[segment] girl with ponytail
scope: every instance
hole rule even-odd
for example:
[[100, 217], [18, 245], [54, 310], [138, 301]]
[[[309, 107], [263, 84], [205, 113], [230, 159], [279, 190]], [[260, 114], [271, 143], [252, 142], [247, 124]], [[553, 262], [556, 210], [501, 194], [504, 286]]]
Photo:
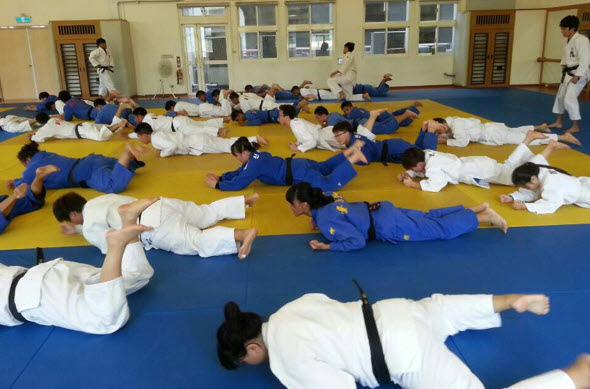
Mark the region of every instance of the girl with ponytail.
[[315, 188], [308, 183], [303, 182], [292, 186], [286, 193], [286, 199], [289, 203], [292, 213], [296, 216], [305, 215], [312, 218], [312, 225], [317, 227], [329, 243], [313, 240], [308, 243], [313, 250], [349, 251], [364, 248], [367, 241], [376, 239], [389, 242], [451, 239], [474, 230], [482, 223], [489, 223], [507, 233], [507, 222], [485, 203], [468, 209], [458, 206], [431, 210], [427, 213], [410, 209], [397, 208], [390, 202], [384, 201], [377, 203], [335, 201], [334, 197], [324, 195], [321, 189]]
[[559, 168], [544, 164], [537, 164], [530, 161], [513, 170], [512, 179], [514, 185], [522, 189], [509, 195], [500, 195], [501, 203], [512, 203], [515, 210], [527, 210], [533, 213], [540, 214], [553, 213], [563, 205], [574, 204], [584, 208], [590, 208], [590, 177], [576, 177]]
[[341, 153], [334, 156], [323, 162], [302, 158], [283, 158], [275, 156], [267, 152], [259, 152], [253, 144], [245, 137], [239, 137], [231, 147], [231, 152], [242, 165], [239, 169], [224, 173], [220, 176], [209, 172], [206, 176], [205, 184], [210, 187], [225, 191], [236, 191], [244, 188], [257, 179], [264, 183], [272, 185], [287, 185], [307, 181], [324, 190], [331, 191], [339, 189], [355, 177], [354, 163], [367, 162], [360, 148], [365, 144], [360, 141]]

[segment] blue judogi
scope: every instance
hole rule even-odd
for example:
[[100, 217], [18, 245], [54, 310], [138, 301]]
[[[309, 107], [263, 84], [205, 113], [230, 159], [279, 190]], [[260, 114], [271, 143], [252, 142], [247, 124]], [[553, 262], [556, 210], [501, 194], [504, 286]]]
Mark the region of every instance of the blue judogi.
[[54, 95], [50, 95], [50, 96], [44, 99], [44, 100], [37, 104], [36, 109], [39, 112], [46, 112], [48, 111], [46, 107], [47, 103], [53, 103], [59, 100], [59, 98], [58, 97]]
[[248, 126], [256, 126], [265, 124], [270, 123], [279, 123], [278, 119], [279, 117], [279, 112], [278, 108], [273, 108], [275, 109], [265, 111], [261, 110], [249, 110], [244, 113], [246, 120]]
[[64, 109], [64, 117], [66, 121], [71, 121], [75, 117], [82, 120], [92, 120], [91, 113], [95, 108], [85, 103], [83, 99], [79, 98], [72, 98], [65, 104]]
[[96, 154], [92, 154], [81, 159], [75, 159], [44, 151], [39, 151], [30, 160], [21, 178], [13, 180], [15, 187], [24, 182], [30, 185], [34, 179], [36, 168], [52, 164], [58, 167], [60, 171], [53, 173], [45, 178], [44, 187], [51, 189], [57, 189], [79, 187], [88, 187], [106, 193], [119, 193], [125, 190], [134, 175], [135, 169], [146, 165], [141, 161], [131, 161], [128, 169], [122, 165], [114, 158]]
[[[398, 123], [395, 117], [402, 114], [406, 111], [406, 107], [392, 113], [384, 112], [378, 116], [376, 121], [373, 126], [372, 132], [375, 134], [391, 134], [397, 131], [401, 127], [410, 125], [414, 120], [406, 119]], [[362, 108], [356, 111], [357, 107], [354, 107], [350, 115], [347, 116], [350, 120], [353, 116], [359, 124], [363, 125], [368, 121], [368, 117], [362, 110], [369, 114]], [[416, 107], [412, 106], [407, 109], [419, 114], [419, 110]]]
[[[359, 134], [355, 134], [351, 144], [358, 140], [364, 141], [365, 143], [361, 150], [369, 162], [384, 162], [401, 163], [401, 159], [404, 152], [406, 150], [413, 147], [418, 147], [424, 150], [429, 149], [436, 150], [438, 145], [438, 138], [436, 134], [422, 131], [420, 131], [416, 139], [414, 145], [402, 139], [387, 139], [382, 141], [376, 140], [371, 140]], [[385, 145], [387, 145], [387, 151], [384, 155], [383, 153]], [[361, 161], [356, 164], [363, 164]]]
[[215, 105], [219, 104], [218, 103], [218, 101], [213, 97], [212, 92], [214, 91], [207, 91], [206, 94], [206, 98], [208, 103]]
[[175, 117], [177, 116], [177, 112], [173, 110], [169, 110], [171, 111], [167, 111], [163, 116], [168, 117]]
[[340, 122], [347, 121], [352, 124], [353, 122], [352, 120], [348, 120], [345, 116], [337, 112], [333, 112], [328, 114], [327, 120], [326, 122], [328, 126], [333, 126]]
[[[110, 125], [112, 122], [119, 108], [116, 104], [109, 104], [104, 105], [101, 109], [94, 109], [91, 113], [91, 117], [95, 122], [97, 124], [101, 124]], [[130, 115], [132, 111], [130, 109], [126, 109], [122, 111], [121, 118], [126, 119]]]
[[[12, 220], [17, 216], [38, 210], [43, 206], [45, 199], [45, 188], [43, 188], [43, 192], [38, 197], [31, 191], [30, 184], [24, 197], [16, 201], [14, 206], [7, 217], [0, 213], [0, 233], [2, 233], [8, 226]], [[0, 202], [4, 201], [9, 196], [3, 195], [0, 198]]]
[[479, 223], [476, 214], [472, 211], [460, 206], [436, 209], [426, 212], [395, 207], [391, 202], [383, 201], [377, 210], [369, 211], [367, 203], [357, 202], [352, 203], [342, 202], [335, 202], [312, 211], [312, 217], [315, 224], [321, 232], [330, 242], [330, 250], [339, 251], [347, 251], [364, 248], [369, 237], [370, 212], [373, 218], [375, 231], [375, 239], [395, 243], [401, 241], [416, 241], [454, 238], [477, 229]]
[[[218, 190], [231, 191], [241, 190], [257, 179], [264, 183], [272, 185], [287, 185], [286, 178], [287, 161], [283, 158], [274, 156], [269, 153], [256, 151], [251, 154], [248, 162], [235, 171], [223, 173], [218, 184]], [[294, 183], [307, 182], [326, 191], [333, 191], [339, 189], [356, 176], [356, 172], [343, 154], [340, 153], [323, 162], [319, 162], [303, 158], [296, 158], [292, 159], [291, 169]]]
[[389, 85], [385, 83], [380, 83], [377, 87], [367, 84], [356, 84], [353, 88], [353, 94], [359, 94], [368, 93], [370, 97], [384, 97], [388, 95]]
[[300, 98], [301, 97], [296, 95], [290, 91], [284, 90], [286, 91], [277, 91], [275, 95], [275, 100], [296, 100]]
[[255, 93], [257, 94], [262, 93], [267, 91], [271, 88], [267, 86], [263, 88], [262, 89], [262, 85], [257, 85], [253, 87], [254, 94]]

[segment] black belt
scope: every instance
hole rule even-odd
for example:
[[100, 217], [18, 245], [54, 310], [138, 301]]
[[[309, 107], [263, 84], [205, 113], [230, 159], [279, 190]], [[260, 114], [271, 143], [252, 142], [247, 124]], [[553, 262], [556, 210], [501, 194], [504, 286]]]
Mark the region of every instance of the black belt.
[[385, 166], [388, 166], [387, 161], [388, 152], [389, 150], [388, 143], [384, 142], [382, 144], [382, 149], [380, 159], [381, 163]]
[[29, 322], [28, 320], [21, 315], [18, 311], [16, 307], [15, 300], [15, 294], [16, 288], [19, 282], [23, 277], [26, 273], [26, 271], [18, 275], [13, 279], [9, 290], [8, 301], [8, 307], [11, 314], [15, 319], [23, 323]]
[[271, 123], [271, 119], [270, 114], [271, 111], [267, 110], [268, 111], [264, 111], [262, 112], [266, 112], [267, 123]]
[[322, 100], [321, 96], [320, 95], [320, 91], [318, 88], [317, 91], [318, 100]]
[[292, 154], [291, 157], [286, 158], [286, 167], [285, 184], [288, 186], [294, 185], [293, 184], [292, 161], [293, 157], [296, 154]]
[[176, 130], [173, 123], [174, 118], [172, 118], [171, 125], [171, 130], [172, 132], [176, 132]]
[[363, 316], [369, 343], [371, 358], [372, 371], [380, 386], [391, 382], [391, 377], [385, 360], [383, 348], [377, 328], [372, 307], [367, 297], [356, 280], [352, 281], [357, 287], [361, 295]]
[[370, 224], [369, 227], [368, 232], [368, 236], [367, 240], [371, 241], [376, 239], [376, 232], [372, 212], [378, 210], [380, 207], [381, 203], [380, 202], [369, 204], [371, 203], [365, 202], [364, 202], [367, 207], [368, 211]]
[[263, 109], [264, 100], [262, 100], [259, 106], [259, 110], [262, 111]]
[[74, 130], [75, 134], [78, 139], [82, 139], [84, 138], [80, 135], [79, 128], [80, 127], [82, 123], [79, 123], [75, 125]]
[[574, 77], [576, 76], [572, 73], [571, 72], [579, 67], [579, 65], [575, 65], [577, 66], [566, 67], [562, 68], [562, 72], [561, 83], [563, 83], [565, 78], [566, 74], [572, 76], [570, 77]]
[[70, 170], [69, 174], [68, 175], [68, 179], [72, 187], [80, 187], [80, 185], [74, 178], [74, 171], [78, 164], [80, 163], [81, 159], [77, 159]]

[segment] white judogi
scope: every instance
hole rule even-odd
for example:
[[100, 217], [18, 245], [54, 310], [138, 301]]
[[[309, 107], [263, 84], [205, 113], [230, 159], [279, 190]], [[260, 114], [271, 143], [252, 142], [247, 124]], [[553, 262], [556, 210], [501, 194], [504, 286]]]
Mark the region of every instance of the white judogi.
[[29, 122], [29, 118], [14, 116], [16, 115], [7, 115], [0, 118], [0, 129], [1, 129], [7, 132], [16, 133], [29, 132], [33, 130]]
[[189, 116], [204, 117], [220, 117], [227, 116], [231, 115], [231, 102], [224, 99], [220, 101], [221, 106], [217, 106], [209, 103], [194, 104], [194, 103], [180, 101], [175, 104], [174, 111], [177, 112], [182, 111], [186, 111]]
[[78, 132], [83, 139], [99, 141], [104, 141], [108, 140], [113, 136], [113, 132], [105, 125], [98, 125], [91, 122], [85, 122], [77, 124], [58, 119], [51, 118], [47, 123], [37, 130], [30, 140], [40, 143], [49, 138], [64, 139], [78, 139], [74, 129], [78, 126]]
[[[140, 237], [147, 250], [154, 248], [173, 252], [180, 255], [197, 255], [205, 257], [238, 253], [238, 249], [234, 237], [234, 228], [219, 227], [208, 228], [221, 220], [226, 219], [245, 219], [245, 201], [243, 195], [219, 200], [207, 205], [198, 205], [194, 203], [176, 199], [162, 198], [144, 211], [137, 222], [154, 228], [154, 230], [142, 233]], [[122, 224], [118, 210], [119, 206], [133, 202], [135, 198], [113, 194], [106, 194], [88, 201], [83, 208], [83, 223], [82, 232], [86, 240], [106, 254], [106, 233], [111, 230], [120, 229]]]
[[[219, 153], [231, 153], [231, 145], [237, 141], [239, 137], [227, 138], [222, 138], [204, 133], [193, 134], [187, 135], [179, 132], [159, 131], [153, 133], [151, 137], [152, 146], [160, 151], [160, 157], [166, 157], [174, 155], [194, 155], [198, 156], [202, 154]], [[257, 142], [257, 137], [248, 137], [249, 142]]]
[[[269, 354], [270, 369], [287, 389], [356, 389], [356, 382], [374, 389], [378, 384], [372, 372], [370, 350], [360, 302], [341, 303], [321, 294], [307, 294], [283, 307], [269, 318], [269, 322], [262, 325], [262, 335]], [[373, 305], [375, 318], [391, 380], [405, 389], [483, 389], [483, 385], [462, 361], [443, 344], [448, 337], [469, 329], [487, 329], [501, 326], [501, 316], [494, 311], [491, 295], [459, 295], [453, 296], [436, 294], [431, 297], [416, 301], [401, 299], [382, 300]], [[534, 378], [532, 382], [523, 381], [510, 389], [574, 389], [573, 383], [563, 371], [555, 371], [539, 380]], [[560, 386], [534, 386], [553, 383]]]
[[[336, 100], [339, 98], [339, 94], [328, 90], [318, 89], [313, 87], [309, 87], [305, 87], [300, 89], [301, 95], [305, 97], [308, 97], [309, 100], [318, 99], [319, 100]], [[362, 94], [352, 94], [347, 96], [347, 100], [352, 101], [363, 101], [364, 99]], [[309, 98], [309, 94], [313, 96], [313, 99], [310, 99]]]
[[522, 189], [511, 194], [515, 201], [523, 201], [528, 211], [538, 214], [544, 214], [553, 213], [563, 205], [569, 205], [574, 204], [580, 207], [586, 208], [590, 208], [590, 177], [579, 177], [571, 176], [558, 172], [554, 170], [540, 167], [540, 171], [538, 177], [541, 187], [535, 191], [526, 189]]
[[[107, 66], [114, 67], [114, 61], [110, 51], [107, 48], [106, 50], [99, 47], [89, 54], [89, 60], [93, 67], [102, 66]], [[104, 96], [108, 95], [110, 91], [116, 90], [114, 83], [111, 77], [111, 72], [107, 70], [97, 69], [97, 73], [99, 78], [99, 95]]]
[[297, 140], [297, 147], [301, 152], [305, 152], [314, 148], [318, 148], [335, 152], [334, 147], [339, 148], [341, 147], [336, 140], [332, 131], [333, 126], [321, 128], [321, 125], [311, 123], [303, 119], [295, 118], [290, 121], [290, 127]]
[[150, 124], [150, 125], [154, 131], [171, 131], [174, 126], [174, 131], [186, 134], [205, 133], [217, 136], [219, 128], [223, 127], [223, 119], [210, 119], [206, 121], [197, 121], [185, 116], [170, 117], [149, 113], [143, 118], [143, 122]]
[[567, 110], [571, 120], [580, 120], [581, 118], [577, 97], [584, 88], [590, 75], [590, 43], [587, 37], [577, 32], [568, 41], [566, 40], [564, 50], [561, 60], [561, 66], [571, 67], [578, 65], [578, 68], [569, 72], [580, 77], [576, 84], [571, 82], [572, 76], [566, 74], [558, 90], [553, 107], [553, 113], [562, 114]]
[[279, 107], [282, 104], [278, 104], [273, 96], [267, 95], [263, 98], [255, 94], [251, 93], [245, 93], [239, 96], [239, 106], [242, 111], [245, 112], [249, 110], [261, 110], [265, 111], [274, 109]]
[[[523, 142], [528, 132], [534, 130], [534, 126], [530, 125], [513, 128], [509, 128], [503, 123], [497, 123], [493, 122], [487, 123], [482, 123], [479, 119], [473, 118], [447, 117], [445, 120], [451, 129], [452, 135], [452, 139], [447, 140], [447, 146], [466, 147], [471, 142], [475, 142], [487, 145], [519, 144]], [[558, 134], [543, 134], [548, 137], [544, 139], [538, 139], [531, 142], [530, 145], [535, 145], [548, 144], [550, 140], [558, 140]]]
[[[148, 283], [154, 272], [146, 258], [141, 242], [127, 245], [122, 258], [122, 277], [106, 282], [99, 283], [101, 269], [86, 264], [68, 261], [60, 258], [32, 267], [20, 281], [16, 288], [15, 303], [17, 309], [27, 320], [43, 325], [52, 325], [93, 334], [107, 334], [117, 331], [126, 323], [129, 317], [129, 309], [126, 296], [140, 289]], [[19, 266], [6, 267], [0, 263], [0, 325], [12, 326], [23, 324], [13, 318], [8, 309], [8, 294], [12, 280], [27, 269]]]
[[448, 184], [455, 184], [462, 183], [477, 186], [488, 189], [490, 183], [511, 186], [512, 182], [512, 171], [527, 161], [542, 164], [547, 164], [546, 159], [540, 155], [534, 155], [526, 145], [520, 144], [511, 154], [506, 161], [502, 164], [491, 158], [483, 156], [459, 157], [453, 154], [445, 153], [432, 150], [425, 150], [425, 169], [421, 173], [410, 170], [405, 172], [412, 177], [424, 177], [428, 179], [419, 181], [422, 191], [438, 192]]
[[353, 94], [353, 88], [356, 84], [357, 74], [356, 62], [353, 52], [349, 52], [344, 55], [342, 63], [337, 70], [341, 73], [333, 77], [328, 78], [327, 83], [332, 92], [336, 94], [343, 90], [346, 94], [346, 98], [349, 99]]

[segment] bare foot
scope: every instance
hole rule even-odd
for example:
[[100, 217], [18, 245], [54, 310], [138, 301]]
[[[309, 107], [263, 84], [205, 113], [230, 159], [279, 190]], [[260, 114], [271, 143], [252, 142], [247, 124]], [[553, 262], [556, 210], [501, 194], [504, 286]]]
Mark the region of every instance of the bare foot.
[[258, 232], [256, 228], [252, 228], [245, 230], [245, 237], [240, 248], [238, 252], [238, 258], [241, 260], [245, 259], [249, 254], [251, 250], [252, 245], [256, 237]]
[[524, 140], [523, 141], [524, 144], [528, 144], [537, 139], [545, 139], [548, 137], [547, 136], [539, 132], [537, 132], [533, 130], [529, 131], [528, 131]]
[[564, 143], [560, 143], [560, 142], [554, 140], [550, 140], [550, 141], [548, 144], [548, 146], [552, 148], [553, 150], [566, 149], [570, 149], [572, 148], [568, 145]]
[[129, 143], [125, 143], [125, 150], [132, 156], [136, 159], [140, 159], [148, 150], [148, 149], [142, 146], [134, 144]]
[[557, 121], [553, 123], [548, 125], [548, 126], [546, 127], [551, 128], [561, 129], [563, 126], [562, 122], [559, 122]]
[[230, 131], [229, 129], [220, 128], [218, 131], [218, 136], [221, 137], [227, 137]]
[[370, 95], [367, 93], [363, 93], [362, 95], [365, 100], [370, 101], [371, 99]]
[[418, 118], [418, 114], [410, 110], [406, 110], [403, 114], [407, 116], [405, 117], [413, 120], [417, 118]]
[[392, 76], [392, 74], [391, 73], [387, 73], [383, 75], [383, 78], [391, 78]]
[[537, 131], [547, 133], [551, 133], [549, 126], [545, 123], [542, 124], [537, 126], [535, 126], [535, 131]]
[[345, 92], [341, 91], [340, 93], [339, 91], [339, 95], [338, 100], [344, 100], [346, 96]]
[[566, 142], [574, 144], [578, 146], [580, 146], [582, 145], [580, 141], [571, 134], [572, 133], [567, 133], [567, 132], [562, 135], [559, 138], [560, 141]]
[[351, 152], [349, 156], [349, 161], [353, 164], [359, 161], [365, 163], [363, 164], [368, 164], [368, 161], [366, 157], [361, 150], [361, 148], [365, 145], [364, 141], [357, 140], [354, 143], [349, 149]]
[[573, 381], [577, 389], [581, 389], [590, 388], [590, 354], [582, 354], [578, 356], [578, 357], [574, 364], [573, 364], [564, 370]]
[[269, 143], [269, 141], [263, 137], [259, 135], [256, 135], [257, 142], [261, 145], [268, 145]]
[[17, 199], [21, 199], [21, 198], [25, 197], [26, 194], [28, 189], [28, 185], [26, 183], [22, 183], [13, 190], [12, 196]]
[[489, 208], [479, 214], [483, 215], [481, 216], [486, 216], [488, 222], [505, 233], [507, 233], [508, 227], [506, 220], [503, 218], [495, 211], [491, 208]]
[[522, 295], [512, 302], [511, 306], [515, 310], [520, 313], [528, 311], [537, 315], [544, 315], [548, 313], [550, 309], [549, 299], [546, 295], [538, 294], [536, 295]]
[[124, 227], [128, 225], [132, 225], [137, 223], [137, 219], [144, 210], [154, 203], [160, 199], [157, 197], [150, 198], [140, 199], [130, 203], [119, 206], [118, 212], [122, 220], [122, 224]]
[[417, 107], [422, 107], [423, 105], [424, 104], [419, 101], [415, 101], [414, 100], [413, 105]]
[[483, 212], [488, 209], [489, 209], [489, 205], [487, 202], [470, 208], [475, 214]]
[[248, 206], [252, 206], [259, 200], [260, 196], [258, 193], [255, 193], [251, 194], [244, 196], [245, 200], [245, 204]]
[[35, 173], [37, 177], [44, 178], [49, 175], [56, 172], [59, 172], [60, 170], [57, 166], [53, 165], [45, 165], [47, 166], [43, 166], [36, 169]]
[[573, 127], [565, 131], [565, 133], [570, 133], [568, 134], [576, 133], [580, 132], [580, 131], [579, 127]]

